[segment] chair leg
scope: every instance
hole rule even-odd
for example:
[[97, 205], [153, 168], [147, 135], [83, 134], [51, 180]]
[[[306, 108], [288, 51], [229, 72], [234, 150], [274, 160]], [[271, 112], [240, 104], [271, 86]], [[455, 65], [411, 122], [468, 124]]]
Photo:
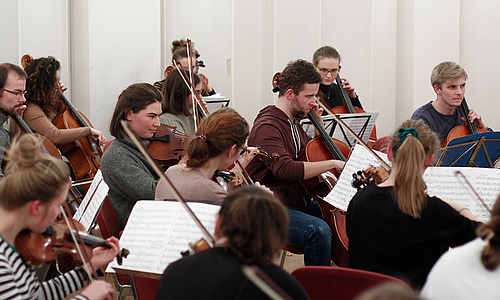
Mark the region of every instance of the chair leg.
[[283, 268], [285, 261], [287, 253], [287, 251], [286, 250], [282, 250], [282, 253], [280, 263], [280, 268]]

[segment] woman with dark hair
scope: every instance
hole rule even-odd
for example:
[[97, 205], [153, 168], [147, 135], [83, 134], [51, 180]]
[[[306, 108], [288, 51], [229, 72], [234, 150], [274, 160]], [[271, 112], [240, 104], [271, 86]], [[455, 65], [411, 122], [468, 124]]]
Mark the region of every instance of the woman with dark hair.
[[[185, 151], [186, 154], [179, 164], [168, 168], [165, 174], [180, 193], [183, 198], [191, 200], [200, 200], [221, 202], [227, 195], [227, 191], [211, 179], [216, 170], [226, 170], [238, 159], [244, 168], [254, 157], [258, 150], [253, 147], [245, 147], [246, 142], [249, 132], [248, 124], [244, 118], [231, 108], [222, 108], [215, 111], [202, 121], [195, 135], [190, 141]], [[159, 200], [172, 199], [173, 195], [167, 187], [167, 183], [162, 179], [156, 189], [155, 198]]]
[[[167, 76], [165, 84], [162, 89], [163, 98], [162, 109], [162, 113], [160, 116], [160, 123], [176, 127], [181, 132], [188, 134], [193, 134], [195, 130], [193, 112], [193, 96], [190, 90], [187, 86], [178, 70], [175, 69]], [[199, 76], [194, 73], [194, 81], [195, 91], [200, 98], [201, 96], [202, 83]]]
[[426, 282], [422, 291], [422, 296], [431, 299], [498, 299], [500, 292], [500, 267], [500, 195], [496, 201], [492, 209], [490, 221], [478, 228], [477, 233], [478, 237], [472, 241], [445, 254], [439, 259], [430, 272]]
[[430, 165], [439, 142], [436, 134], [421, 120], [407, 120], [393, 133], [388, 152], [389, 161], [392, 161], [392, 168], [389, 178], [379, 185], [369, 185], [358, 192], [350, 202], [346, 217], [346, 226], [349, 239], [349, 267], [377, 272], [407, 280], [414, 288], [420, 289], [424, 283], [428, 273], [441, 254], [449, 248], [461, 245], [475, 238], [475, 230], [480, 224], [475, 216], [463, 205], [426, 195], [426, 185], [423, 179], [424, 170]]
[[[61, 212], [61, 205], [66, 201], [69, 188], [71, 182], [69, 169], [63, 161], [50, 156], [42, 152], [39, 139], [32, 135], [26, 134], [13, 141], [6, 158], [7, 164], [4, 177], [0, 184], [0, 250], [0, 299], [62, 299], [82, 288], [84, 284], [84, 279], [88, 276], [84, 268], [80, 267], [47, 281], [39, 282], [36, 275], [35, 267], [29, 266], [16, 247], [16, 238], [21, 231], [26, 229], [36, 234], [42, 234], [54, 221]], [[103, 281], [93, 281], [79, 294], [71, 299], [113, 299], [113, 289], [111, 285]], [[95, 248], [90, 263], [94, 269], [100, 268], [112, 261], [119, 251], [119, 244], [117, 239], [113, 237], [107, 240], [111, 249]]]
[[26, 101], [27, 107], [23, 115], [23, 118], [27, 124], [33, 131], [46, 137], [56, 145], [60, 145], [69, 143], [90, 135], [99, 141], [99, 145], [105, 145], [106, 139], [102, 132], [91, 127], [83, 127], [67, 129], [58, 129], [52, 122], [57, 115], [66, 107], [58, 92], [65, 89], [60, 80], [60, 63], [54, 57], [43, 57], [34, 60], [27, 65], [25, 69], [28, 77], [26, 83]]
[[284, 244], [289, 220], [285, 206], [270, 193], [260, 188], [254, 187], [245, 187], [237, 190], [226, 198], [222, 204], [216, 223], [215, 236], [215, 247], [182, 259], [169, 265], [162, 276], [157, 292], [156, 299], [268, 299], [268, 297], [246, 278], [242, 271], [243, 265], [255, 265], [262, 269], [270, 278], [290, 296], [294, 299], [308, 299], [307, 295], [298, 282], [288, 273], [271, 262], [279, 253], [281, 248]]
[[133, 142], [124, 132], [121, 126], [121, 121], [126, 120], [130, 129], [141, 141], [146, 147], [149, 143], [149, 139], [153, 136], [160, 124], [158, 117], [161, 113], [161, 107], [162, 95], [158, 90], [148, 83], [137, 83], [129, 86], [119, 96], [110, 124], [110, 132], [116, 138], [102, 156], [101, 167], [104, 179], [109, 187], [108, 196], [119, 217], [120, 228], [124, 228], [133, 207], [138, 200], [154, 199], [155, 189], [159, 179], [155, 172], [145, 158], [136, 147]]

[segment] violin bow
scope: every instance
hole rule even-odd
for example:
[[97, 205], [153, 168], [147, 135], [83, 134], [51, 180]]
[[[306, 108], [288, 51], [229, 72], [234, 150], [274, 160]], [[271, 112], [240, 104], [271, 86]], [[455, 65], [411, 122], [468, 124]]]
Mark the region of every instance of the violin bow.
[[490, 209], [471, 184], [463, 173], [459, 170], [455, 172], [455, 176], [460, 183], [467, 188], [468, 193], [473, 196], [477, 202], [483, 206], [490, 214], [491, 216], [492, 212], [491, 209]]
[[128, 137], [132, 140], [135, 145], [151, 166], [155, 172], [160, 178], [165, 180], [170, 191], [174, 196], [174, 197], [183, 207], [187, 212], [192, 219], [198, 226], [202, 232], [206, 239], [208, 244], [212, 247], [215, 245], [215, 241], [213, 237], [187, 204], [175, 187], [164, 173], [160, 169], [148, 153], [142, 144], [137, 138], [134, 133], [130, 130], [126, 121], [121, 119], [121, 125]]
[[327, 113], [333, 117], [335, 121], [350, 133], [356, 140], [357, 141], [369, 151], [381, 164], [387, 171], [391, 170], [391, 167], [374, 151], [368, 147], [368, 145], [348, 126], [335, 114], [330, 111], [321, 101], [317, 101], [317, 102]]
[[[195, 90], [194, 82], [194, 76], [192, 62], [192, 58], [191, 60], [192, 54], [192, 46], [191, 39], [187, 38], [186, 41], [187, 50], [188, 62], [189, 76], [191, 84], [193, 90]], [[192, 99], [193, 111], [194, 114], [196, 119], [198, 119], [199, 115], [197, 110], [193, 108], [196, 107], [197, 100], [194, 95], [195, 94], [191, 94], [193, 95]], [[195, 125], [195, 127], [195, 132], [197, 129]], [[195, 124], [196, 126], [196, 121]]]
[[265, 294], [271, 299], [276, 300], [289, 300], [293, 299], [264, 272], [261, 269], [254, 265], [250, 266], [246, 265], [242, 265], [242, 270], [245, 276], [261, 290]]

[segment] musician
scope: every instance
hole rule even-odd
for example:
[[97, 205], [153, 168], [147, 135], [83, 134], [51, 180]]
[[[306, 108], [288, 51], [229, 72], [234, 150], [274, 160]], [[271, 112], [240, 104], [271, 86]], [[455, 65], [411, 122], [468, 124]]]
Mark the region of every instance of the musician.
[[[202, 62], [197, 60], [200, 55], [198, 51], [194, 48], [194, 43], [191, 43], [193, 49], [191, 55], [191, 66], [192, 70], [195, 74], [199, 75], [202, 81], [203, 87], [202, 92], [202, 96], [208, 96], [213, 95], [216, 93], [212, 86], [209, 83], [208, 77], [204, 74], [199, 72], [199, 67], [205, 67]], [[172, 42], [172, 62], [175, 64], [178, 60], [182, 67], [189, 70], [189, 64], [187, 42], [184, 40], [177, 40]], [[154, 83], [155, 87], [162, 91], [165, 79]]]
[[[429, 299], [496, 299], [500, 293], [500, 286], [498, 285], [500, 278], [500, 197], [498, 197], [493, 207], [490, 221], [477, 229], [478, 237], [472, 241], [464, 245], [446, 253], [439, 259], [430, 272], [426, 282], [422, 291], [422, 295]], [[450, 273], [453, 277], [450, 280]]]
[[[60, 206], [65, 202], [69, 187], [71, 183], [69, 169], [63, 161], [40, 152], [40, 141], [32, 135], [26, 134], [14, 140], [6, 159], [8, 163], [5, 171], [5, 175], [0, 185], [0, 247], [0, 299], [61, 299], [82, 288], [87, 275], [83, 268], [73, 270], [50, 280], [40, 283], [36, 277], [35, 268], [28, 266], [16, 247], [15, 240], [20, 231], [27, 229], [40, 235], [56, 218], [61, 213]], [[113, 299], [113, 287], [109, 283], [102, 281], [94, 281], [78, 295], [71, 299]], [[94, 249], [91, 264], [96, 269], [112, 261], [119, 251], [119, 244], [117, 239], [113, 237], [107, 240], [112, 248], [106, 249], [99, 247]]]
[[26, 100], [24, 96], [27, 76], [25, 72], [21, 67], [8, 63], [0, 64], [0, 178], [3, 177], [3, 173], [1, 163], [3, 160], [5, 149], [8, 149], [10, 144], [11, 136], [8, 130], [4, 127], [6, 124], [10, 116], [15, 116], [21, 114], [26, 107], [25, 104]]
[[[160, 123], [175, 127], [181, 132], [188, 134], [193, 134], [195, 131], [195, 121], [193, 115], [193, 96], [188, 86], [184, 81], [181, 72], [183, 72], [176, 69], [173, 69], [166, 78], [166, 82], [161, 91], [163, 95], [162, 112], [160, 116]], [[201, 97], [202, 85], [199, 75], [193, 74], [195, 91], [199, 97]], [[186, 70], [186, 74], [188, 74], [187, 69]]]
[[[227, 191], [212, 179], [215, 170], [227, 170], [238, 159], [244, 168], [254, 157], [258, 150], [254, 147], [245, 147], [249, 131], [248, 124], [236, 111], [230, 108], [222, 108], [215, 111], [202, 121], [195, 135], [189, 143], [186, 149], [186, 154], [179, 164], [168, 168], [165, 174], [176, 188], [184, 199], [221, 202], [227, 195]], [[161, 179], [156, 189], [155, 198], [159, 200], [173, 199], [173, 195], [170, 191], [165, 181]]]
[[110, 133], [116, 138], [102, 155], [101, 166], [103, 177], [109, 187], [108, 196], [111, 203], [117, 212], [121, 229], [124, 228], [133, 207], [138, 200], [153, 200], [159, 178], [146, 159], [135, 146], [133, 142], [124, 132], [121, 125], [121, 120], [128, 120], [129, 127], [146, 147], [149, 143], [149, 139], [153, 136], [160, 124], [158, 117], [161, 113], [161, 107], [162, 95], [155, 87], [147, 83], [137, 83], [129, 86], [120, 94], [110, 123]]
[[104, 145], [107, 141], [102, 132], [92, 127], [82, 127], [67, 129], [58, 129], [52, 122], [57, 115], [66, 107], [58, 93], [65, 90], [63, 85], [60, 80], [60, 63], [53, 57], [43, 57], [34, 60], [26, 66], [25, 70], [28, 76], [26, 83], [26, 90], [27, 108], [22, 117], [26, 123], [33, 131], [46, 137], [56, 145], [60, 145], [69, 143], [90, 135], [99, 142], [99, 145]]
[[[344, 102], [341, 92], [336, 82], [337, 75], [341, 67], [340, 64], [341, 59], [340, 55], [336, 49], [330, 46], [323, 46], [315, 51], [313, 58], [313, 65], [320, 74], [322, 78], [318, 94], [325, 103], [331, 108], [343, 106]], [[362, 109], [362, 106], [356, 93], [355, 94], [355, 89], [346, 78], [342, 78], [343, 87], [346, 91], [353, 105]]]
[[288, 64], [282, 73], [280, 81], [279, 97], [276, 105], [270, 105], [261, 110], [255, 120], [248, 141], [249, 145], [258, 145], [270, 153], [281, 155], [279, 161], [267, 167], [255, 159], [248, 165], [247, 170], [253, 180], [265, 185], [273, 191], [276, 197], [287, 206], [290, 217], [290, 224], [288, 231], [287, 244], [304, 249], [304, 257], [305, 265], [330, 265], [331, 239], [331, 231], [327, 224], [321, 218], [321, 213], [317, 202], [312, 200], [301, 185], [300, 180], [308, 179], [332, 169], [342, 170], [344, 162], [333, 160], [314, 162], [296, 161], [298, 155], [311, 138], [305, 132], [296, 118], [304, 118], [309, 111], [313, 112], [319, 118], [323, 110], [316, 103], [315, 98], [321, 81], [321, 77], [312, 64], [304, 60], [296, 60]]
[[293, 299], [308, 299], [307, 294], [296, 280], [288, 273], [271, 262], [278, 254], [285, 241], [288, 221], [288, 217], [284, 205], [268, 192], [256, 187], [243, 187], [228, 196], [223, 203], [217, 219], [215, 233], [215, 247], [181, 259], [169, 265], [162, 276], [157, 290], [156, 299], [270, 299], [246, 278], [242, 271], [242, 265], [256, 265]]
[[[452, 129], [459, 125], [463, 125], [465, 120], [463, 112], [461, 108], [461, 103], [464, 98], [467, 75], [466, 71], [459, 65], [452, 61], [445, 61], [434, 67], [431, 76], [431, 84], [437, 96], [436, 101], [431, 101], [416, 110], [411, 117], [413, 119], [422, 119], [433, 131], [437, 133], [440, 140], [444, 139]], [[480, 115], [471, 109], [468, 117], [470, 121], [475, 123], [478, 128], [488, 129]]]
[[349, 240], [349, 267], [377, 272], [400, 278], [407, 281], [416, 289], [420, 289], [424, 283], [428, 273], [441, 254], [449, 248], [461, 245], [475, 238], [475, 230], [480, 224], [475, 216], [463, 205], [427, 195], [425, 182], [422, 177], [425, 170], [429, 165], [439, 144], [436, 134], [421, 120], [406, 120], [392, 135], [391, 143], [388, 149], [388, 156], [393, 166], [388, 179], [378, 185], [370, 185], [358, 191], [349, 204], [346, 216], [346, 227]]

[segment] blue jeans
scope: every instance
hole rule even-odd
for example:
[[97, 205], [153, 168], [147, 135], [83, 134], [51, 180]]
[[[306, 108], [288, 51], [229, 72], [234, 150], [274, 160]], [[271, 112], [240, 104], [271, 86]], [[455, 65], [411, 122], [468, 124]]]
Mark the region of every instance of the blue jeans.
[[321, 220], [321, 212], [318, 203], [315, 201], [311, 201], [309, 205], [304, 208], [288, 208], [290, 219], [290, 223], [288, 229], [287, 244], [295, 247], [304, 249], [304, 263], [306, 266], [311, 265], [319, 265], [330, 266], [331, 244], [331, 230], [325, 221]]

